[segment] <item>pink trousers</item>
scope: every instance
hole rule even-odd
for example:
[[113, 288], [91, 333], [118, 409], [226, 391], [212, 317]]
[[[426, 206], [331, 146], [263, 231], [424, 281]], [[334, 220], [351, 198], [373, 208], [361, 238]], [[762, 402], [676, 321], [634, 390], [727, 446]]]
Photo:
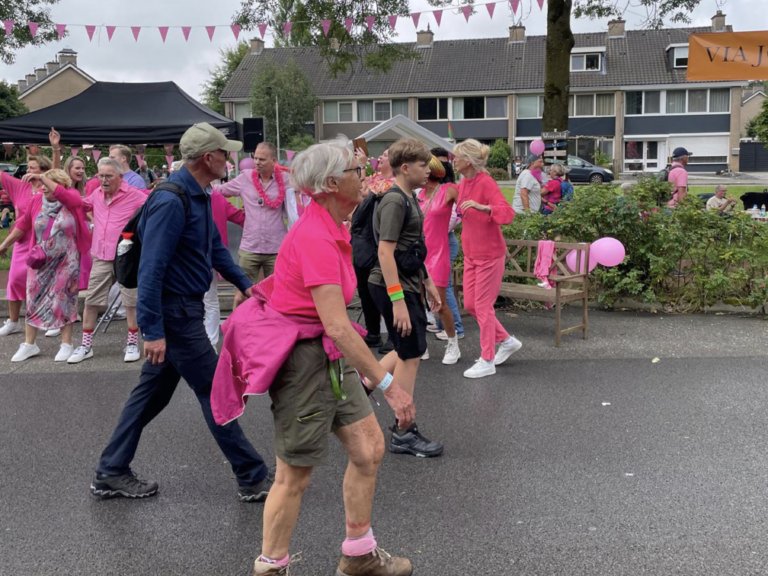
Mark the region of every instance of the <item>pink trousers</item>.
[[509, 335], [496, 317], [494, 305], [499, 293], [505, 267], [505, 257], [495, 259], [481, 260], [474, 260], [465, 257], [463, 277], [464, 305], [467, 310], [477, 321], [480, 331], [481, 355], [484, 360], [493, 360], [495, 353], [495, 344], [507, 339]]

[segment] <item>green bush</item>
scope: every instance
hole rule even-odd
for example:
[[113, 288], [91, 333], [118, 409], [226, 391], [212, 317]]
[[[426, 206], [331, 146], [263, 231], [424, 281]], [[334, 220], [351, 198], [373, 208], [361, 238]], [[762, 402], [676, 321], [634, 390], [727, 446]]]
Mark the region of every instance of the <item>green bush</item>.
[[666, 185], [648, 177], [641, 180], [625, 195], [617, 187], [609, 185], [593, 185], [577, 188], [574, 201], [562, 204], [550, 217], [518, 215], [504, 230], [506, 237], [520, 239], [549, 239], [567, 241], [590, 242], [607, 235], [621, 240], [628, 255], [622, 264], [612, 268], [598, 267], [591, 273], [592, 289], [599, 303], [611, 307], [620, 297], [634, 297], [678, 311], [699, 311], [718, 302], [762, 308], [768, 298], [768, 225], [753, 221], [745, 212], [726, 217], [707, 211], [699, 198], [690, 196], [672, 211], [657, 201]]
[[505, 140], [497, 139], [490, 148], [489, 156], [487, 164], [488, 168], [492, 168], [503, 169], [506, 173], [511, 155], [511, 149]]
[[509, 175], [506, 169], [497, 168], [488, 168], [488, 172], [496, 181], [500, 181], [509, 180]]

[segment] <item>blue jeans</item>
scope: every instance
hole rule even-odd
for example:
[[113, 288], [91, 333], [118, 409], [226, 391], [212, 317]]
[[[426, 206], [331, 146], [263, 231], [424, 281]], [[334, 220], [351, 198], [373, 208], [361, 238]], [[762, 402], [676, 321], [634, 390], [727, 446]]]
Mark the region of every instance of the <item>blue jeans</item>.
[[[459, 309], [453, 288], [452, 279], [452, 272], [449, 276], [449, 284], [446, 293], [446, 299], [454, 319], [455, 327], [457, 334], [464, 334], [464, 329]], [[453, 231], [448, 234], [449, 240], [449, 244], [451, 268], [458, 255], [459, 249], [458, 239]], [[436, 319], [436, 325], [440, 330], [444, 329], [438, 316]]]
[[218, 358], [207, 336], [204, 324], [204, 309], [202, 298], [165, 294], [162, 302], [166, 343], [166, 358], [162, 364], [154, 365], [147, 362], [143, 365], [139, 383], [132, 391], [124, 407], [109, 443], [101, 455], [97, 473], [110, 476], [128, 473], [144, 427], [167, 406], [182, 376], [197, 396], [207, 425], [219, 447], [229, 462], [240, 486], [251, 486], [259, 483], [267, 474], [267, 468], [262, 458], [245, 436], [237, 421], [218, 427], [213, 418], [210, 401], [212, 382]]

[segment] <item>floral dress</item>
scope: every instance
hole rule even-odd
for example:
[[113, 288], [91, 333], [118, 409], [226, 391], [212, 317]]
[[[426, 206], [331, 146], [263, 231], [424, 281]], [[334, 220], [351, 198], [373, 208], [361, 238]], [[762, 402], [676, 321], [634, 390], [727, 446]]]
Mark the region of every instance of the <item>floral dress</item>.
[[76, 219], [67, 208], [61, 207], [55, 212], [47, 211], [44, 207], [35, 219], [33, 240], [42, 239], [49, 220], [49, 213], [54, 219], [49, 236], [43, 243], [43, 247], [48, 257], [46, 263], [39, 269], [29, 268], [27, 274], [27, 324], [39, 329], [55, 329], [77, 320], [77, 305], [80, 264], [80, 257], [76, 241]]

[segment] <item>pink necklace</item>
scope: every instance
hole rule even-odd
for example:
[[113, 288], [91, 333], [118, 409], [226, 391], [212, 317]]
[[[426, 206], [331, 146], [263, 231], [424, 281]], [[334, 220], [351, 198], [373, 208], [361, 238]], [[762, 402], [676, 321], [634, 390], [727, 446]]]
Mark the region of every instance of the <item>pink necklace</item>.
[[256, 170], [252, 170], [252, 180], [260, 199], [259, 204], [274, 209], [281, 207], [285, 199], [286, 189], [281, 171], [277, 170], [273, 170], [273, 177], [274, 177], [278, 187], [278, 196], [272, 201], [266, 193], [262, 184], [260, 176]]

